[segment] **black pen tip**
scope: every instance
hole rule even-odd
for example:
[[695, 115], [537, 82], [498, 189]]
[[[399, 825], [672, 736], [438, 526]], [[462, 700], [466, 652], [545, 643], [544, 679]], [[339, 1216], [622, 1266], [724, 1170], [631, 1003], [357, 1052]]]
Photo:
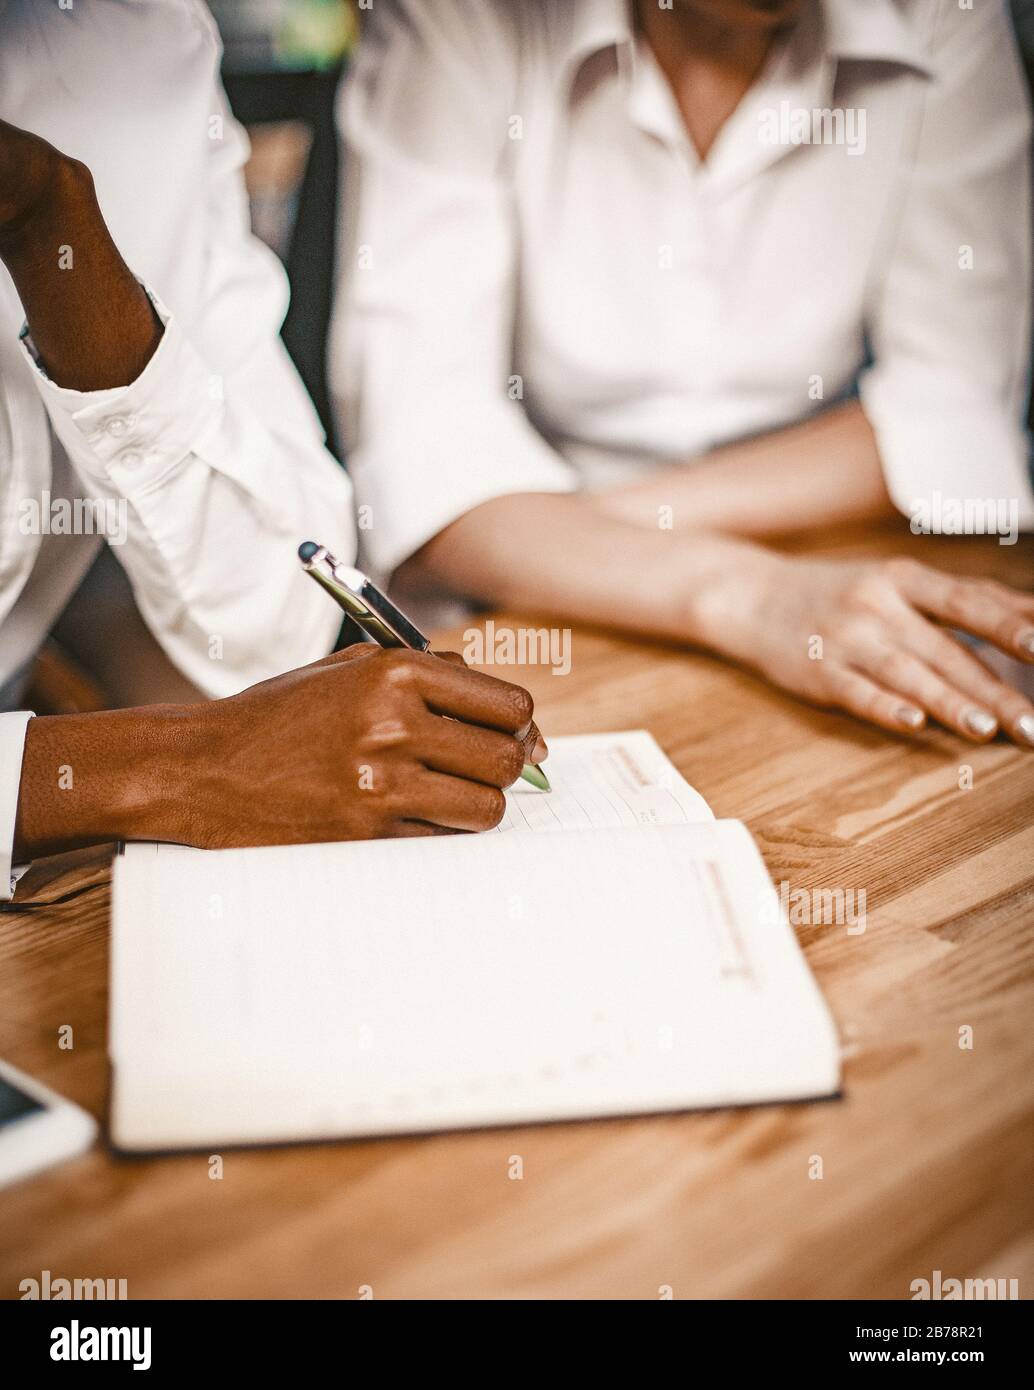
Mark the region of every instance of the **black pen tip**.
[[299, 558], [304, 562], [310, 561], [320, 548], [317, 543], [310, 541], [305, 541], [299, 546], [298, 551]]

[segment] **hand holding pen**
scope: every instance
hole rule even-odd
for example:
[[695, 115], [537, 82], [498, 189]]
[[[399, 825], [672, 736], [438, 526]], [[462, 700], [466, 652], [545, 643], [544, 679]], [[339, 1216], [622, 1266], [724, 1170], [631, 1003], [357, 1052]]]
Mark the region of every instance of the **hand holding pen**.
[[[385, 649], [402, 648], [424, 653], [429, 651], [430, 641], [402, 611], [361, 571], [338, 562], [325, 548], [310, 540], [299, 546], [298, 554], [304, 568], [338, 604], [373, 640]], [[550, 785], [545, 773], [536, 764], [546, 757], [546, 747], [535, 724], [530, 722], [527, 729], [518, 732], [517, 737], [524, 743], [527, 759], [520, 776], [540, 790], [549, 791]], [[443, 654], [451, 663], [454, 654]]]

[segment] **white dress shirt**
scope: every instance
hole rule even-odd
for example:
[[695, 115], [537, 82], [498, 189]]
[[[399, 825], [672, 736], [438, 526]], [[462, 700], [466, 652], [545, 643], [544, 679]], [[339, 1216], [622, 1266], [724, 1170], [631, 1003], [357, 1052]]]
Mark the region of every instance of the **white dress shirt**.
[[[1014, 40], [1000, 0], [961, 9], [955, 0], [805, 0], [799, 24], [773, 48], [761, 73], [701, 163], [656, 58], [635, 31], [626, 0], [377, 0], [339, 112], [348, 156], [342, 289], [333, 330], [333, 373], [370, 564], [389, 571], [455, 517], [498, 494], [603, 486], [664, 462], [685, 462], [729, 441], [782, 427], [857, 389], [874, 428], [891, 496], [903, 512], [932, 495], [1016, 499], [1021, 525], [1034, 520], [1022, 419], [1031, 324], [1029, 112]], [[839, 111], [829, 126], [812, 125], [811, 112]]]
[[[347, 555], [355, 546], [350, 484], [324, 446], [316, 415], [277, 335], [287, 306], [287, 280], [276, 258], [250, 235], [242, 172], [247, 140], [228, 112], [218, 77], [220, 49], [213, 23], [200, 0], [94, 0], [65, 9], [54, 0], [8, 0], [0, 9], [0, 117], [41, 136], [91, 167], [104, 220], [128, 265], [154, 295], [165, 327], [159, 347], [137, 381], [118, 389], [83, 394], [50, 383], [19, 337], [25, 315], [9, 276], [0, 265], [0, 687], [11, 691], [103, 543], [95, 534], [40, 534], [27, 503], [48, 515], [48, 496], [102, 500], [127, 521], [124, 544], [113, 544], [147, 626], [175, 667], [204, 692], [219, 697], [327, 654], [340, 625], [340, 615], [304, 574], [295, 558], [298, 542], [312, 536]], [[0, 715], [0, 897], [5, 895], [25, 717]]]

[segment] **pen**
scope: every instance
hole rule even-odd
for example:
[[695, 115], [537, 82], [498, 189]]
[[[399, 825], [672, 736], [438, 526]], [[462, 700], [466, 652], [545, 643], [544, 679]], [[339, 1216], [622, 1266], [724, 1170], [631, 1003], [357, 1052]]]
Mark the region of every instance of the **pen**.
[[[298, 554], [304, 568], [335, 600], [344, 611], [371, 637], [383, 648], [403, 648], [424, 652], [430, 649], [430, 640], [361, 570], [339, 563], [326, 548], [307, 540], [298, 547]], [[535, 764], [525, 763], [521, 777], [541, 791], [552, 790], [544, 772]]]

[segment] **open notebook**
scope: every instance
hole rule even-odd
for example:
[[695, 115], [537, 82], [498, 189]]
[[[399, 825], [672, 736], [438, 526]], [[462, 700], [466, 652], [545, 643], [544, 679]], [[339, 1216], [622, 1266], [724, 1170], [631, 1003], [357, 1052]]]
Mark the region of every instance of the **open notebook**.
[[113, 1138], [122, 1149], [137, 1150], [392, 1133], [828, 1096], [838, 1088], [839, 1054], [834, 1027], [748, 831], [739, 822], [717, 821], [647, 733], [639, 732], [554, 739], [548, 766], [554, 791], [546, 796], [521, 783], [508, 794], [507, 815], [498, 830], [482, 835], [206, 852], [176, 846], [132, 845], [115, 863], [112, 959]]

